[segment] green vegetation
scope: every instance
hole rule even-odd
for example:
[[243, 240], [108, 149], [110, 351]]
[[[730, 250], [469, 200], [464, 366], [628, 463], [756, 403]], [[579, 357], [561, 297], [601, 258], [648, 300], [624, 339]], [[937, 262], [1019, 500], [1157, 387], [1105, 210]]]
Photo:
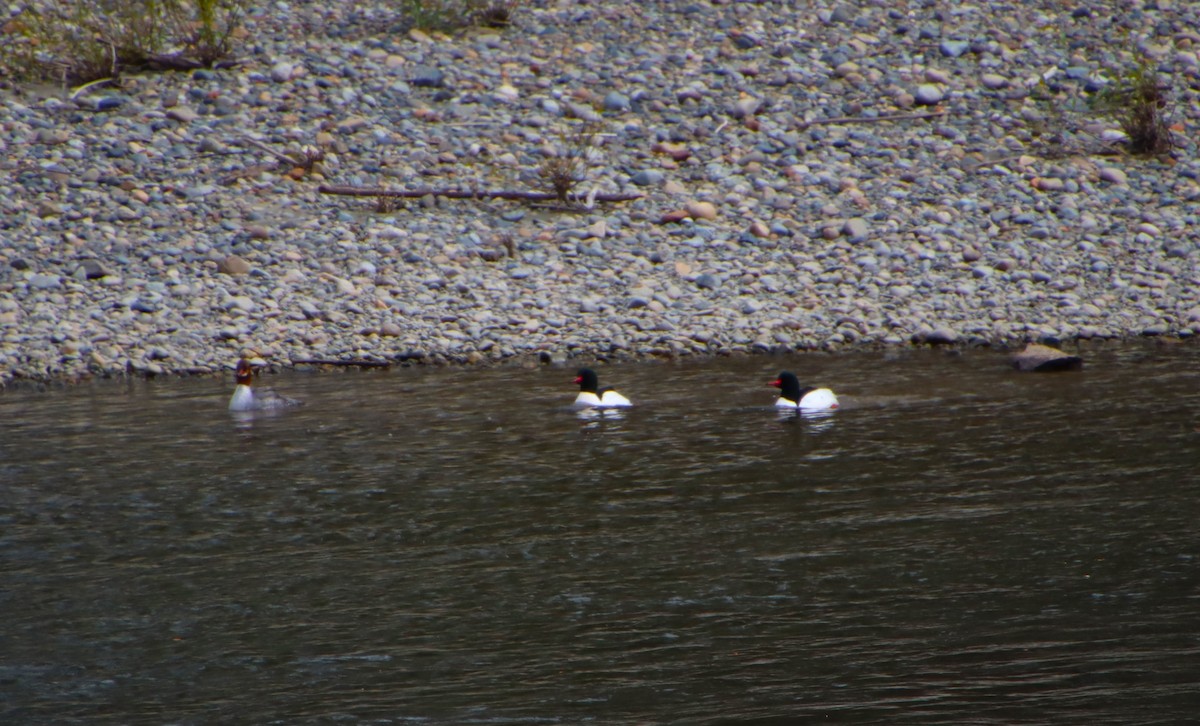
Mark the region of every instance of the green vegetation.
[[504, 27], [511, 23], [513, 13], [520, 4], [520, 0], [401, 0], [400, 7], [405, 18], [415, 28], [426, 31], [450, 32], [471, 26]]
[[192, 68], [213, 66], [229, 58], [250, 0], [101, 0], [65, 2], [34, 0], [23, 5], [0, 29], [0, 72], [19, 81], [48, 80], [73, 85], [119, 76], [122, 72], [151, 68]]
[[1156, 155], [1167, 154], [1175, 147], [1168, 119], [1169, 104], [1169, 87], [1161, 81], [1154, 65], [1148, 61], [1144, 61], [1122, 73], [1120, 77], [1093, 98], [1093, 108], [1098, 112], [1114, 118], [1129, 139], [1129, 149], [1133, 154]]
[[[241, 28], [241, 23], [251, 0], [192, 0], [191, 4], [176, 0], [175, 7], [179, 13], [175, 26], [180, 29], [191, 29], [191, 34], [182, 38], [190, 51], [186, 54], [206, 66], [213, 66], [232, 57], [236, 35]], [[189, 7], [193, 9], [192, 13], [186, 12]]]
[[559, 202], [567, 202], [574, 193], [575, 188], [586, 179], [587, 169], [594, 151], [596, 138], [600, 130], [600, 124], [592, 122], [581, 122], [562, 132], [556, 153], [542, 162], [538, 169], [539, 177], [555, 195]]

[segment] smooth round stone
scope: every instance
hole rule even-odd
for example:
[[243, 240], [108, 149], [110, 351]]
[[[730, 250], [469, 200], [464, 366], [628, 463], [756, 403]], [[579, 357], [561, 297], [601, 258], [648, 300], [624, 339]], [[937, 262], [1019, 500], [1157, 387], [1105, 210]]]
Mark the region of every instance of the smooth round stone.
[[870, 232], [867, 221], [864, 218], [858, 217], [846, 220], [842, 227], [842, 233], [853, 242], [860, 242], [866, 240]]
[[410, 81], [413, 86], [429, 88], [441, 88], [446, 86], [446, 77], [444, 72], [437, 68], [426, 66], [422, 66], [415, 69]]
[[605, 111], [613, 113], [623, 113], [631, 110], [631, 101], [629, 97], [622, 93], [614, 91], [607, 94], [603, 100], [603, 104]]
[[1099, 180], [1113, 184], [1122, 185], [1127, 184], [1127, 174], [1122, 170], [1115, 167], [1104, 167], [1099, 170]]
[[946, 85], [950, 83], [951, 79], [950, 75], [943, 70], [938, 68], [928, 68], [925, 72], [925, 79], [936, 84]]
[[844, 78], [860, 72], [860, 65], [852, 61], [846, 61], [837, 65], [834, 70], [834, 75], [839, 78]]
[[252, 298], [248, 296], [233, 296], [226, 302], [224, 306], [226, 310], [239, 310], [245, 312], [254, 312], [258, 307]]
[[921, 84], [913, 94], [914, 101], [920, 105], [935, 105], [939, 103], [944, 99], [945, 95], [939, 86], [934, 84]]
[[741, 119], [751, 116], [758, 110], [761, 105], [761, 101], [753, 97], [745, 97], [736, 101], [730, 109], [731, 114], [734, 118]]
[[270, 79], [277, 83], [283, 83], [291, 80], [295, 71], [295, 67], [292, 63], [285, 61], [281, 61], [273, 65], [269, 73]]
[[690, 201], [685, 204], [685, 209], [690, 217], [694, 219], [715, 220], [717, 216], [716, 206], [711, 203], [704, 201]]
[[663, 181], [664, 175], [661, 171], [650, 169], [644, 169], [635, 172], [631, 178], [632, 183], [638, 186], [659, 186]]
[[960, 57], [970, 49], [970, 43], [966, 41], [950, 40], [943, 40], [939, 45], [939, 49], [942, 54], [947, 57], [956, 58]]
[[959, 341], [959, 335], [954, 329], [947, 327], [939, 327], [928, 332], [923, 336], [924, 342], [932, 344], [953, 344]]
[[835, 6], [829, 13], [827, 22], [832, 23], [838, 23], [849, 24], [854, 22], [856, 18], [853, 7], [847, 3], [843, 3]]
[[251, 265], [244, 259], [237, 255], [229, 255], [218, 262], [217, 267], [218, 271], [228, 275], [235, 276], [246, 275], [252, 270]]
[[41, 290], [56, 289], [62, 286], [62, 281], [58, 275], [37, 274], [32, 276], [27, 283], [31, 289]]
[[980, 78], [982, 85], [989, 90], [1000, 90], [1009, 86], [1009, 80], [1005, 77], [1001, 75], [992, 73], [985, 73]]

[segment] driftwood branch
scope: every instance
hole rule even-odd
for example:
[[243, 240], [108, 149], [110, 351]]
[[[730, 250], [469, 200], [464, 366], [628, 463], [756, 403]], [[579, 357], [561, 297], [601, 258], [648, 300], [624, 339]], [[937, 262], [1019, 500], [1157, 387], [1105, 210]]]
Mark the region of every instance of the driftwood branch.
[[145, 58], [145, 65], [153, 70], [166, 70], [187, 71], [203, 68], [224, 69], [236, 67], [242, 63], [237, 59], [229, 59], [213, 62], [207, 62], [186, 56], [181, 52], [164, 54], [160, 53], [150, 53]]
[[277, 151], [258, 141], [248, 136], [242, 136], [240, 139], [241, 142], [255, 147], [287, 164], [294, 165], [297, 163], [296, 159], [282, 152]]
[[74, 99], [83, 93], [102, 86], [113, 85], [117, 84], [117, 78], [108, 77], [89, 82], [75, 88], [70, 94], [70, 98]]
[[[277, 151], [263, 143], [248, 136], [241, 136], [239, 142], [243, 144], [252, 146], [278, 159], [285, 168], [289, 168], [296, 179], [296, 169], [300, 169], [300, 177], [312, 171], [317, 163], [324, 160], [325, 154], [321, 149], [309, 146], [291, 154]], [[238, 177], [234, 176], [230, 179], [229, 183], [236, 181]]]
[[152, 70], [174, 70], [183, 71], [200, 69], [204, 67], [204, 64], [195, 59], [187, 57], [180, 53], [168, 54], [151, 53], [146, 56], [146, 63]]
[[882, 122], [933, 118], [948, 115], [946, 109], [932, 112], [888, 115], [869, 117], [869, 116], [821, 118], [800, 123], [800, 130], [805, 130], [812, 126], [821, 125]]
[[[317, 191], [326, 194], [365, 197], [419, 198], [427, 196], [437, 196], [454, 199], [501, 199], [540, 202], [548, 202], [561, 201], [556, 193], [508, 190], [481, 190], [435, 189], [430, 188], [405, 190], [353, 186], [321, 185]], [[600, 202], [620, 202], [641, 199], [644, 195], [637, 193], [599, 193], [592, 195], [568, 195], [567, 200], [583, 203], [589, 200]]]
[[242, 179], [255, 178], [271, 170], [272, 166], [265, 164], [261, 164], [245, 168], [231, 173], [221, 178], [218, 183], [224, 186], [229, 186]]

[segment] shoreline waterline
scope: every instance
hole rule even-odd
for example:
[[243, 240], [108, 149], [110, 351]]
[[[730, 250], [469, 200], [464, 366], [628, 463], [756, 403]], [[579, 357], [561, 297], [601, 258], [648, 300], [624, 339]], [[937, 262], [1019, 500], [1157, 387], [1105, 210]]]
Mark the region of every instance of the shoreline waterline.
[[[616, 352], [605, 355], [582, 353], [568, 357], [546, 351], [514, 355], [508, 358], [473, 361], [435, 353], [419, 356], [399, 356], [394, 359], [364, 359], [283, 361], [250, 356], [256, 371], [276, 375], [286, 373], [328, 374], [351, 371], [387, 371], [410, 368], [416, 369], [501, 370], [553, 368], [568, 370], [591, 365], [686, 364], [702, 365], [715, 359], [825, 359], [874, 355], [901, 361], [905, 356], [938, 353], [949, 356], [978, 354], [995, 356], [997, 368], [1016, 368], [1015, 357], [1030, 341], [990, 342], [923, 343], [915, 341], [901, 345], [863, 344], [835, 348], [777, 348], [769, 350], [721, 350], [709, 353], [692, 353], [673, 356]], [[238, 359], [233, 359], [226, 365], [210, 369], [148, 371], [130, 369], [122, 372], [86, 370], [38, 378], [21, 376], [0, 378], [0, 392], [28, 392], [64, 389], [96, 383], [229, 378], [230, 382]], [[1191, 345], [1198, 339], [1194, 336], [1139, 336], [1105, 338], [1080, 338], [1064, 341], [1050, 339], [1042, 341], [1067, 354], [1081, 356], [1086, 370], [1088, 355], [1115, 348], [1171, 348]]]

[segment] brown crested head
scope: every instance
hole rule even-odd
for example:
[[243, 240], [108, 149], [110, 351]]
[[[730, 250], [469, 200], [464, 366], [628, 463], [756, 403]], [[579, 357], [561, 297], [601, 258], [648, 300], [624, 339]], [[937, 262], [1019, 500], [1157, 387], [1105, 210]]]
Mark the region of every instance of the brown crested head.
[[236, 378], [236, 382], [240, 385], [251, 385], [253, 374], [253, 370], [249, 361], [243, 358], [238, 361], [235, 374]]

